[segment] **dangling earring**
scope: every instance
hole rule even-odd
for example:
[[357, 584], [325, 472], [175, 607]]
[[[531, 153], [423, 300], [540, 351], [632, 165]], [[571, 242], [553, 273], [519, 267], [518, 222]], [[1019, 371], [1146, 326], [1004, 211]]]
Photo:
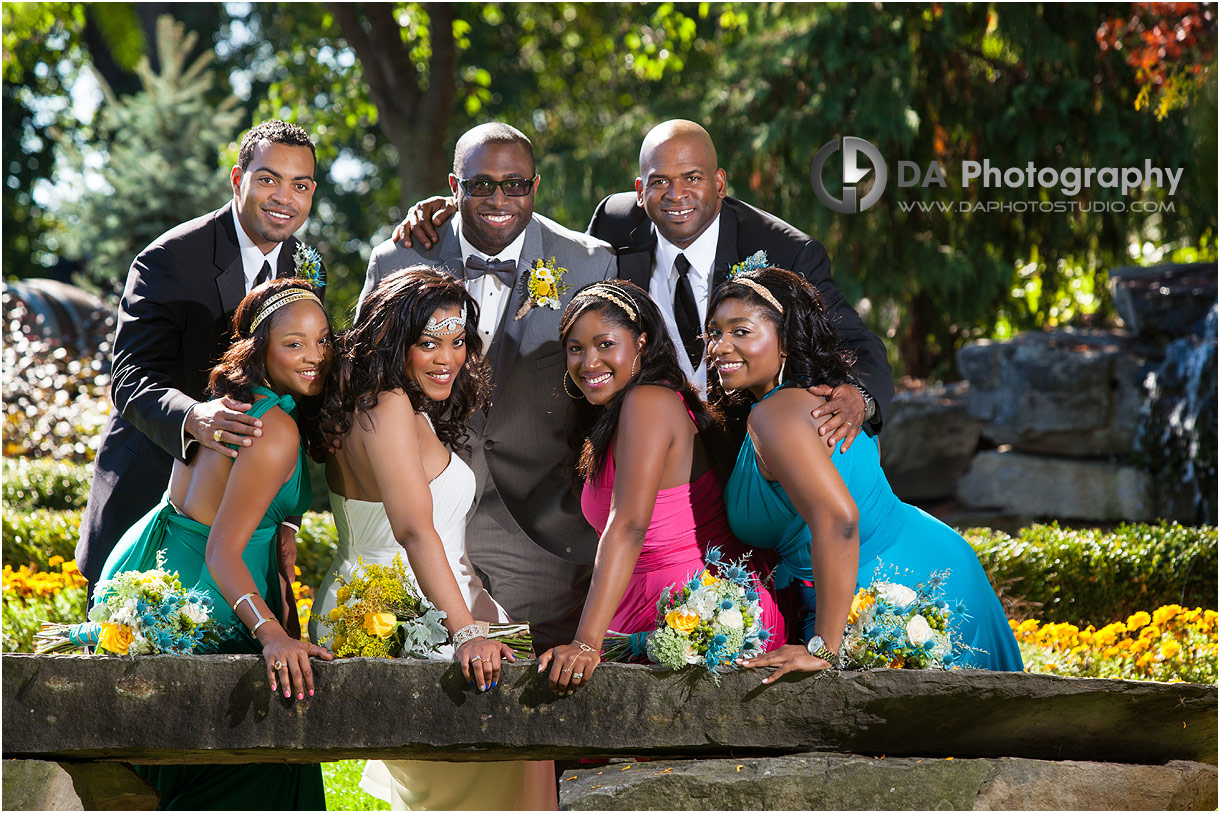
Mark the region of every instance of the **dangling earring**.
[[584, 398], [583, 392], [582, 394], [573, 395], [570, 390], [568, 385], [568, 381], [570, 377], [568, 372], [566, 370], [563, 376], [563, 388], [568, 397], [574, 400], [579, 400]]
[[783, 380], [783, 376], [786, 363], [786, 355], [781, 357], [781, 367], [780, 367], [777, 379], [777, 385], [782, 384]]
[[639, 360], [640, 355], [638, 351], [633, 359], [633, 363], [629, 377], [635, 376], [637, 364]]

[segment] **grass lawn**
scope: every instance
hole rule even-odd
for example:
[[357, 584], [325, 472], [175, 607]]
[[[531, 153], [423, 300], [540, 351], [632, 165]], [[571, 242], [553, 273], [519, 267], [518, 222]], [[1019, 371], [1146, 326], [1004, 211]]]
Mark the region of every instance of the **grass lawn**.
[[346, 810], [370, 811], [375, 810], [389, 810], [388, 804], [365, 793], [358, 785], [365, 763], [364, 759], [322, 763], [327, 811]]

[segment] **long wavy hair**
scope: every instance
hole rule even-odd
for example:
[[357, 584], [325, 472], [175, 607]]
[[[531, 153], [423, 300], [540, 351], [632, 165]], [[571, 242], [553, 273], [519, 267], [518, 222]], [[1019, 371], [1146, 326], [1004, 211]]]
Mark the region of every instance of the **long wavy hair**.
[[[482, 355], [482, 341], [477, 331], [479, 306], [456, 280], [427, 266], [417, 265], [384, 277], [363, 303], [354, 326], [342, 337], [336, 357], [336, 384], [323, 409], [323, 423], [343, 435], [352, 427], [354, 416], [359, 412], [362, 426], [370, 426], [366, 413], [376, 406], [383, 391], [404, 390], [415, 411], [427, 414], [439, 439], [452, 450], [468, 451], [466, 418], [486, 403], [490, 390], [488, 366]], [[439, 402], [429, 399], [418, 383], [406, 373], [408, 351], [418, 342], [430, 317], [440, 308], [465, 308], [466, 320], [465, 334], [466, 360], [456, 375], [449, 398]]]
[[[659, 310], [647, 293], [633, 283], [622, 280], [610, 280], [586, 286], [574, 294], [561, 319], [560, 340], [565, 346], [568, 335], [578, 319], [587, 313], [598, 313], [604, 321], [629, 333], [633, 343], [646, 334], [646, 342], [640, 356], [637, 374], [603, 406], [593, 406], [583, 397], [576, 399], [574, 425], [568, 437], [576, 469], [583, 480], [591, 479], [605, 460], [617, 427], [624, 398], [632, 388], [645, 384], [661, 385], [681, 394], [695, 418], [696, 425], [701, 434], [706, 433], [705, 444], [710, 454], [722, 429], [719, 414], [702, 401], [697, 390], [685, 376]], [[637, 314], [635, 319], [615, 301], [586, 293], [592, 285], [607, 286], [617, 289], [618, 297], [631, 305]], [[565, 388], [578, 393], [575, 383], [565, 370]]]
[[[317, 289], [302, 279], [278, 279], [269, 281], [252, 289], [241, 302], [231, 318], [231, 344], [209, 375], [208, 394], [213, 398], [226, 396], [245, 403], [254, 403], [253, 386], [263, 386], [276, 390], [267, 380], [266, 361], [271, 329], [284, 316], [286, 308], [280, 307], [251, 331], [250, 326], [266, 301], [277, 294], [290, 289], [299, 289], [317, 295]], [[333, 389], [335, 365], [332, 360], [321, 395], [296, 399], [298, 408], [297, 425], [308, 455], [319, 462], [324, 459], [326, 447], [319, 419], [320, 411], [329, 390]]]
[[[771, 266], [741, 273], [716, 288], [708, 308], [708, 323], [721, 303], [730, 300], [742, 300], [759, 308], [763, 316], [777, 331], [781, 349], [786, 355], [780, 383], [806, 387], [822, 384], [836, 386], [845, 382], [855, 362], [854, 354], [843, 345], [816, 288], [797, 274], [781, 268]], [[724, 389], [713, 364], [708, 366], [708, 401], [726, 412], [741, 401], [753, 399], [746, 391], [729, 392]], [[784, 309], [782, 314], [769, 302], [749, 286], [734, 282], [735, 279], [748, 279], [764, 287]]]

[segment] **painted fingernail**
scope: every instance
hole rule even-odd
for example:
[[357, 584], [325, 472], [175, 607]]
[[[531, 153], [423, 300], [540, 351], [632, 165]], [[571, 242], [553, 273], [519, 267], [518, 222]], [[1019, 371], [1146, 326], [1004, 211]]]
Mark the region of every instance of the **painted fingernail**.
[[540, 674], [544, 669], [544, 666], [540, 664], [537, 668], [537, 670]]
[[298, 692], [298, 698], [299, 700], [303, 700], [305, 696], [303, 692]]
[[496, 681], [491, 684], [491, 688], [495, 689], [498, 685], [498, 681]]
[[308, 693], [310, 697], [314, 696], [314, 690], [312, 689], [310, 689]]

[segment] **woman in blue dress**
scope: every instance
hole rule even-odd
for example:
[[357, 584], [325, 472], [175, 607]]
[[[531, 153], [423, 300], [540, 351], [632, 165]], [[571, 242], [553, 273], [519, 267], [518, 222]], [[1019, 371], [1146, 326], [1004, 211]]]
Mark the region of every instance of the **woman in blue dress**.
[[[245, 297], [233, 316], [234, 341], [209, 378], [210, 393], [253, 405], [247, 413], [261, 421], [261, 435], [233, 457], [202, 448], [189, 464], [176, 461], [163, 502], [126, 533], [104, 564], [103, 581], [121, 572], [156, 569], [158, 552], [163, 552], [162, 568], [179, 574], [182, 585], [206, 591], [213, 599], [212, 616], [222, 631], [215, 652], [263, 654], [271, 690], [300, 701], [315, 693], [309, 657], [332, 658], [327, 650], [291, 637], [273, 611], [280, 606], [276, 540], [280, 523], [309, 509], [311, 489], [305, 462], [305, 445], [320, 457], [324, 442], [315, 421], [302, 420], [298, 428], [298, 399], [311, 407], [323, 390], [332, 359], [330, 328], [319, 299], [306, 281], [281, 279], [256, 287]], [[137, 766], [137, 771], [158, 789], [161, 809], [325, 809], [320, 765], [255, 764], [251, 765]]]
[[816, 384], [838, 385], [847, 380], [852, 360], [838, 340], [815, 288], [789, 271], [772, 267], [739, 273], [716, 289], [708, 310], [709, 399], [723, 407], [733, 398], [753, 397], [746, 436], [724, 494], [732, 531], [745, 543], [778, 552], [775, 587], [793, 587], [806, 614], [800, 627], [806, 646], [788, 645], [744, 664], [753, 667], [779, 667], [763, 682], [771, 682], [787, 671], [812, 671], [836, 666], [855, 591], [879, 579], [915, 587], [936, 572], [949, 571], [943, 585], [946, 600], [960, 599], [964, 608], [959, 628], [965, 649], [958, 664], [995, 670], [1023, 670], [1021, 656], [1001, 606], [973, 550], [961, 536], [940, 521], [896, 498], [881, 469], [876, 440], [862, 433], [847, 451], [829, 448], [817, 431], [827, 417], [813, 418], [811, 413], [825, 400], [805, 389]]

